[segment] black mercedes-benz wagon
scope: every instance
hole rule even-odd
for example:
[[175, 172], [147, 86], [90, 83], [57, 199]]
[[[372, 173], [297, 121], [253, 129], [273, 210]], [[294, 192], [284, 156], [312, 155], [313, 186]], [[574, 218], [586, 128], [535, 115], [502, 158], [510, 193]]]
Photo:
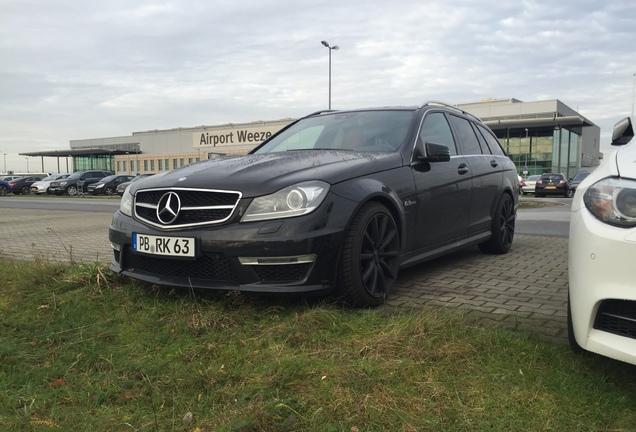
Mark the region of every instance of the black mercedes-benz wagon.
[[519, 183], [514, 164], [503, 151], [496, 137], [480, 120], [452, 106], [430, 101], [422, 106], [318, 112], [300, 119], [278, 132], [247, 155], [223, 157], [194, 164], [132, 184], [125, 193], [110, 226], [109, 237], [114, 250], [113, 271], [151, 283], [181, 287], [262, 292], [315, 293], [334, 292], [351, 305], [363, 307], [381, 305], [394, 284], [400, 269], [476, 244], [484, 252], [502, 254], [510, 249], [514, 235]]

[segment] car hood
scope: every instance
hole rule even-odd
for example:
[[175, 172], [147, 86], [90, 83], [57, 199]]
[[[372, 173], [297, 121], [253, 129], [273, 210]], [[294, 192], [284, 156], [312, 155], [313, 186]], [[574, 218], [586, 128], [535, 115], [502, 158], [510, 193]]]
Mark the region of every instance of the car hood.
[[321, 180], [334, 185], [348, 179], [395, 168], [402, 165], [401, 155], [396, 153], [368, 153], [334, 150], [310, 150], [222, 157], [189, 165], [164, 174], [150, 177], [138, 185], [133, 183], [131, 187], [132, 194], [138, 189], [174, 187], [218, 189], [240, 191], [244, 197], [251, 197], [265, 195], [299, 182], [311, 180]]
[[615, 152], [616, 162], [619, 174], [622, 177], [636, 179], [636, 141], [635, 141], [621, 148]]

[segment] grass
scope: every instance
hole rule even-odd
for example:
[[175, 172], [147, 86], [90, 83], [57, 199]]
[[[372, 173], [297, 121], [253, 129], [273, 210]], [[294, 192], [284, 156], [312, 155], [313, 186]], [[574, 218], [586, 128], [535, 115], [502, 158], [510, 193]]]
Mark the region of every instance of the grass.
[[69, 266], [48, 263], [0, 260], [3, 287], [0, 291], [0, 430], [37, 431], [458, 431], [488, 430], [613, 431], [636, 431], [636, 372], [633, 366], [592, 355], [576, 356], [565, 345], [536, 340], [530, 335], [484, 327], [454, 309], [427, 307], [419, 313], [387, 314], [377, 311], [349, 310], [322, 300], [312, 301], [280, 297], [253, 297], [240, 294], [176, 291], [138, 283], [112, 275], [102, 264]]

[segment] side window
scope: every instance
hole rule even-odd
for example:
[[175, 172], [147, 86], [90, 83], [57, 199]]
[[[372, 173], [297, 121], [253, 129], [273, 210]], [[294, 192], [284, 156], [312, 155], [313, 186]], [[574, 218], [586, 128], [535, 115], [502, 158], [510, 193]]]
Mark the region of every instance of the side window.
[[423, 144], [428, 143], [432, 143], [444, 145], [450, 149], [450, 156], [457, 155], [456, 145], [448, 123], [444, 114], [440, 112], [432, 112], [434, 113], [427, 114], [420, 129], [419, 138]]
[[471, 122], [472, 127], [474, 132], [477, 137], [478, 141], [483, 153], [486, 154], [492, 154], [492, 152], [489, 148], [485, 140], [485, 139], [481, 133], [477, 128], [477, 126], [475, 123]]
[[483, 153], [476, 135], [468, 120], [454, 115], [450, 115], [450, 121], [458, 135], [459, 146], [462, 150], [462, 154], [467, 155], [480, 155]]
[[485, 139], [487, 143], [491, 153], [495, 155], [505, 156], [505, 153], [502, 148], [500, 142], [494, 137], [492, 133], [482, 126], [477, 124], [479, 130]]

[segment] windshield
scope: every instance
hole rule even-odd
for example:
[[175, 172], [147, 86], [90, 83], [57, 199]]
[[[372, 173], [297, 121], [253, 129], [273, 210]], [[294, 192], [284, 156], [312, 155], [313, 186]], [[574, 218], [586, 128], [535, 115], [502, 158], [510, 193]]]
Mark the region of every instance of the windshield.
[[55, 175], [48, 176], [42, 179], [42, 181], [52, 181], [66, 178], [70, 175], [66, 174], [61, 175], [59, 174], [53, 174]]
[[581, 181], [589, 175], [589, 172], [580, 172], [574, 177], [573, 181], [577, 181], [579, 182]]
[[414, 110], [397, 110], [381, 110], [328, 113], [303, 119], [293, 125], [253, 152], [257, 154], [298, 150], [323, 150], [327, 149], [348, 150], [364, 152], [393, 152], [397, 150], [405, 139], [414, 115]]
[[116, 175], [113, 175], [105, 177], [98, 181], [101, 183], [105, 183], [109, 182], [113, 180], [118, 176]]

